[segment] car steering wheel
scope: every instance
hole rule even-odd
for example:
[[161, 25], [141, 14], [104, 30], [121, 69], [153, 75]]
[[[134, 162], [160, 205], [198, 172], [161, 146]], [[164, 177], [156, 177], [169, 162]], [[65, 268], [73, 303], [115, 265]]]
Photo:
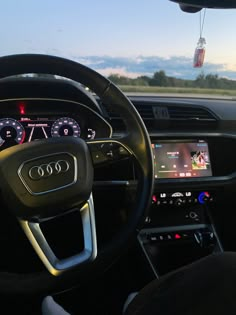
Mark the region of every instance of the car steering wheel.
[[[154, 172], [152, 151], [149, 136], [145, 126], [139, 114], [127, 97], [110, 81], [96, 72], [76, 62], [62, 58], [47, 55], [31, 54], [5, 56], [0, 58], [0, 78], [27, 73], [43, 73], [61, 76], [78, 82], [94, 91], [102, 101], [113, 105], [125, 123], [127, 132], [123, 137], [117, 139], [109, 138], [86, 142], [81, 139], [72, 137], [54, 138], [46, 139], [14, 146], [0, 152], [0, 189], [6, 205], [15, 215], [36, 252], [46, 268], [43, 272], [26, 274], [19, 274], [0, 271], [0, 292], [9, 293], [23, 293], [50, 292], [71, 286], [79, 281], [81, 277], [87, 277], [97, 267], [106, 267], [122, 248], [126, 247], [127, 242], [133, 237], [150, 203], [153, 187]], [[97, 251], [96, 230], [93, 200], [92, 196], [93, 176], [93, 162], [91, 152], [95, 152], [100, 144], [111, 145], [127, 155], [133, 157], [139, 170], [139, 177], [135, 205], [125, 225], [107, 245]], [[84, 240], [84, 250], [76, 255], [60, 260], [54, 254], [40, 228], [40, 223], [46, 219], [53, 219], [72, 210], [81, 212]], [[39, 178], [38, 173], [47, 175], [43, 180]]]

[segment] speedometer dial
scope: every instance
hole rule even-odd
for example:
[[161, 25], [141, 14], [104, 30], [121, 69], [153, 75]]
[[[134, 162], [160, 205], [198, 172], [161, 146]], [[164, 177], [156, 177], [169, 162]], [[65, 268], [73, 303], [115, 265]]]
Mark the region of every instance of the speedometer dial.
[[0, 146], [3, 147], [8, 147], [16, 144], [20, 144], [24, 142], [25, 136], [25, 131], [23, 126], [17, 120], [10, 118], [3, 118], [5, 119], [0, 119]]
[[62, 117], [64, 118], [60, 118], [54, 122], [51, 129], [51, 133], [52, 137], [58, 137], [69, 136], [80, 137], [81, 131], [79, 124], [73, 119], [68, 117]]

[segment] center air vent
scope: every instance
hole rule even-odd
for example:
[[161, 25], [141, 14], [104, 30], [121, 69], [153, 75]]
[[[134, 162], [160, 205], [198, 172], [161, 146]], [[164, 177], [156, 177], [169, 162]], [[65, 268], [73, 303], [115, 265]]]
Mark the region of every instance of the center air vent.
[[[133, 102], [133, 103], [143, 120], [148, 130], [152, 132], [159, 129], [170, 129], [191, 128], [189, 129], [198, 128], [201, 126], [207, 126], [207, 128], [214, 128], [218, 120], [217, 116], [209, 110], [201, 106], [184, 104], [185, 105], [171, 104], [166, 103], [142, 102]], [[102, 104], [111, 120], [111, 123], [115, 132], [120, 132], [125, 131], [125, 127], [123, 122], [118, 114], [115, 109], [115, 106]]]
[[210, 112], [204, 108], [199, 107], [181, 106], [176, 106], [168, 105], [167, 108], [168, 108], [169, 118], [172, 120], [197, 120], [212, 121], [216, 121], [216, 117]]
[[206, 109], [201, 107], [196, 106], [180, 105], [161, 104], [156, 105], [152, 104], [134, 104], [136, 108], [140, 114], [143, 120], [154, 120], [152, 119], [161, 120], [163, 119], [168, 120], [191, 120], [212, 121], [217, 121], [216, 117], [210, 112]]
[[147, 119], [154, 119], [153, 106], [150, 104], [134, 104], [134, 105], [141, 116], [144, 120]]

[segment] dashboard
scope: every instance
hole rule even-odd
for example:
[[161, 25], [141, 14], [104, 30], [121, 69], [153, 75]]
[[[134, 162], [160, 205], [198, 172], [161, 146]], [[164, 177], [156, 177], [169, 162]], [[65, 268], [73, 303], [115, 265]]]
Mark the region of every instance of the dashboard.
[[[155, 162], [155, 185], [165, 187], [199, 186], [200, 181], [202, 187], [224, 182], [229, 182], [234, 179], [236, 154], [236, 102], [232, 100], [196, 99], [184, 97], [133, 96], [128, 96], [142, 117], [150, 135]], [[117, 139], [125, 134], [126, 130], [120, 118], [115, 112], [115, 106], [103, 103], [96, 97], [92, 100], [90, 96], [86, 96], [85, 90], [67, 80], [52, 80], [29, 78], [30, 79], [17, 78], [2, 81], [0, 87], [0, 151], [12, 145], [53, 137], [65, 137], [70, 136], [82, 138], [86, 141], [112, 137]], [[110, 181], [135, 180], [136, 176], [131, 161], [120, 162], [96, 172], [97, 178], [103, 181]]]
[[[160, 244], [169, 244], [168, 236], [176, 247], [175, 241], [180, 243], [182, 237], [188, 237], [187, 233], [174, 228], [185, 227], [195, 229], [197, 234], [205, 219], [205, 210], [209, 211], [217, 224], [218, 232], [225, 230], [225, 226], [229, 226], [228, 231], [224, 231], [225, 240], [230, 243], [235, 226], [234, 220], [236, 204], [235, 200], [236, 180], [236, 100], [221, 100], [181, 97], [170, 97], [129, 95], [128, 97], [141, 116], [149, 132], [153, 151], [155, 176], [152, 199], [144, 222], [145, 242], [155, 242], [159, 237]], [[2, 81], [0, 85], [0, 151], [14, 145], [55, 137], [79, 137], [86, 141], [107, 138], [119, 139], [125, 135], [126, 129], [121, 117], [115, 113], [115, 105], [103, 103], [97, 96], [94, 101], [85, 95], [85, 90], [81, 92], [79, 86], [73, 85], [70, 81], [37, 79], [28, 79], [19, 78], [11, 81]], [[99, 153], [101, 158], [105, 158], [106, 163], [94, 164], [94, 173], [93, 194], [96, 205], [96, 217], [97, 229], [102, 235], [99, 243], [111, 238], [116, 228], [123, 224], [126, 215], [132, 208], [136, 198], [136, 191], [139, 172], [132, 158], [125, 156], [112, 162], [112, 156], [116, 156], [113, 146], [94, 147], [97, 151], [91, 152], [93, 157]], [[109, 218], [109, 224], [104, 226], [105, 219]], [[185, 250], [182, 256], [186, 256]]]
[[68, 136], [79, 137], [85, 140], [93, 140], [99, 138], [109, 138], [112, 134], [112, 128], [108, 122], [103, 117], [93, 110], [82, 104], [73, 101], [53, 99], [22, 99], [4, 100], [0, 102], [1, 111], [0, 120], [0, 151], [13, 145], [55, 137], [66, 137]]
[[[184, 97], [170, 97], [129, 95], [128, 97], [140, 114], [149, 132], [153, 151], [155, 176], [152, 199], [144, 222], [145, 242], [155, 242], [159, 237], [160, 244], [169, 244], [168, 236], [173, 242], [181, 242], [181, 238], [188, 235], [175, 229], [176, 225], [180, 228], [184, 226], [197, 230], [198, 235], [205, 217], [205, 209], [210, 209], [218, 228], [222, 226], [222, 230], [229, 226], [228, 232], [224, 231], [230, 242], [235, 226], [236, 157], [236, 100], [222, 100], [196, 99]], [[124, 124], [116, 113], [114, 104], [105, 104], [99, 98], [91, 99], [83, 88], [82, 93], [80, 87], [67, 80], [50, 80], [42, 78], [16, 78], [0, 82], [0, 151], [12, 146], [54, 137], [79, 137], [86, 141], [111, 138], [119, 140], [127, 132]], [[106, 163], [94, 164], [93, 196], [96, 204], [96, 228], [100, 236], [99, 243], [111, 240], [114, 233], [123, 223], [136, 199], [139, 171], [132, 158], [123, 155], [120, 159], [112, 160], [112, 156], [116, 157], [115, 146], [103, 145], [103, 148], [94, 146], [94, 150], [91, 154], [105, 159]], [[4, 229], [10, 229], [4, 216]], [[7, 211], [3, 211], [3, 215], [8, 216]], [[71, 223], [66, 233], [70, 232]], [[168, 262], [170, 252], [168, 247]], [[182, 256], [186, 256], [186, 250]]]
[[[199, 224], [201, 220], [201, 207], [207, 204], [214, 210], [214, 215], [222, 215], [227, 212], [233, 216], [235, 207], [225, 207], [226, 202], [233, 204], [235, 200], [236, 182], [236, 100], [197, 99], [185, 97], [170, 97], [129, 95], [128, 97], [140, 114], [148, 130], [151, 140], [154, 158], [155, 176], [151, 205], [149, 210], [150, 216], [144, 225], [149, 228], [155, 228], [157, 224], [164, 227], [187, 224]], [[125, 135], [126, 131], [125, 125], [115, 111], [115, 105], [103, 103], [98, 97], [93, 100], [85, 95], [85, 90], [81, 91], [79, 87], [66, 80], [27, 79], [19, 78], [8, 81], [2, 81], [0, 85], [0, 151], [10, 146], [53, 137], [79, 137], [86, 141], [107, 138], [111, 137], [118, 140]], [[135, 198], [136, 186], [139, 174], [135, 164], [131, 158], [125, 157], [114, 162], [111, 158], [114, 148], [104, 146], [104, 152], [99, 148], [95, 149], [100, 153], [109, 154], [108, 163], [94, 165], [94, 179], [93, 192], [96, 205], [99, 209], [100, 223], [103, 231], [103, 216], [115, 221], [110, 225], [112, 232], [117, 224], [117, 217], [114, 213], [116, 208], [118, 212], [126, 207], [122, 202], [127, 202], [130, 209]]]

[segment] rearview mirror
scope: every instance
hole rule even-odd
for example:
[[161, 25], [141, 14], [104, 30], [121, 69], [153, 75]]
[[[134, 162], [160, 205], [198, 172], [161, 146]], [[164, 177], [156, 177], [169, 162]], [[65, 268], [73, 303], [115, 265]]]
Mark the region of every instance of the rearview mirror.
[[219, 0], [171, 0], [169, 1], [175, 2], [179, 4], [181, 9], [186, 12], [190, 13], [194, 13], [198, 12], [203, 8], [225, 9], [231, 9], [236, 8], [236, 0], [223, 0], [225, 1]]

